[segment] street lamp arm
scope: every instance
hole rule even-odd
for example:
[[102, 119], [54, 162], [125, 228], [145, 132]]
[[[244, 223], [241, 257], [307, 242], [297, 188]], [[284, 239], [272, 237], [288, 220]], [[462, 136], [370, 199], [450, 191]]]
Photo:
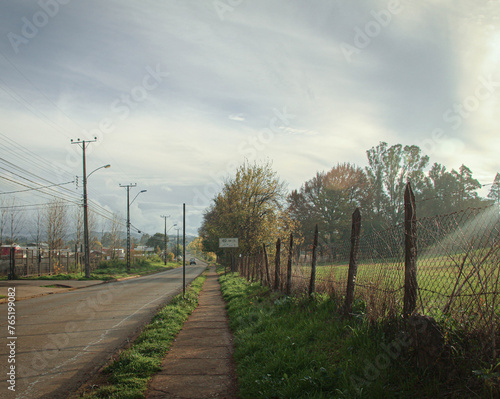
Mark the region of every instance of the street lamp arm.
[[143, 190], [139, 192], [130, 203], [129, 206], [132, 205], [132, 204], [138, 196], [142, 193], [147, 192], [147, 190]]
[[99, 167], [86, 176], [87, 179], [95, 172], [98, 170], [102, 169], [103, 168], [110, 168], [111, 166], [112, 165], [109, 164]]

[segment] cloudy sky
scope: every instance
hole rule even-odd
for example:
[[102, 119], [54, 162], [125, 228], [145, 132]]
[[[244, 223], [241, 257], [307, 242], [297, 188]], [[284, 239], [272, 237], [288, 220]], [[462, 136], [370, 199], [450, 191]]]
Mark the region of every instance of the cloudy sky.
[[[6, 0], [0, 3], [0, 190], [2, 199], [16, 197], [16, 204], [31, 210], [49, 201], [53, 195], [65, 199], [72, 210], [81, 199], [82, 149], [69, 141], [98, 139], [87, 148], [87, 172], [109, 163], [112, 168], [99, 170], [89, 178], [89, 197], [95, 210], [108, 217], [113, 212], [126, 216], [126, 190], [118, 185], [138, 183], [131, 191], [131, 199], [141, 190], [148, 190], [132, 203], [132, 225], [150, 234], [164, 230], [161, 215], [171, 215], [168, 225], [181, 221], [182, 203], [187, 203], [187, 232], [196, 233], [203, 212], [222, 182], [243, 160], [271, 160], [276, 171], [294, 190], [320, 170], [329, 169], [340, 161], [366, 166], [365, 151], [380, 142], [420, 145], [432, 160], [453, 169], [465, 163], [483, 184], [491, 183], [500, 166], [500, 5], [498, 0], [368, 1], [332, 0], [155, 0], [42, 0], [38, 1]], [[12, 192], [73, 181], [78, 174], [80, 182], [36, 191]]]

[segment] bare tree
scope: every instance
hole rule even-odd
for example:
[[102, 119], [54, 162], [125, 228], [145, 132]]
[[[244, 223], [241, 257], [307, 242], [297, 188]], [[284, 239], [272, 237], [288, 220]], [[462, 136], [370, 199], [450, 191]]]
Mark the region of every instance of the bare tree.
[[90, 249], [93, 250], [99, 249], [99, 244], [98, 246], [99, 241], [98, 234], [98, 217], [96, 213], [89, 208], [88, 213], [88, 223], [89, 241]]
[[61, 248], [63, 245], [66, 234], [67, 226], [67, 210], [63, 200], [54, 199], [46, 206], [44, 219], [48, 245], [50, 250]]
[[112, 258], [114, 259], [116, 256], [116, 249], [119, 248], [121, 241], [121, 228], [123, 225], [122, 220], [118, 214], [114, 213], [112, 218], [108, 222], [106, 237], [107, 245], [109, 245], [112, 250]]
[[83, 208], [79, 206], [79, 207], [75, 208], [74, 215], [74, 226], [76, 233], [76, 242], [78, 250], [80, 249], [80, 245], [84, 242], [83, 235], [84, 231], [83, 222]]
[[13, 245], [17, 239], [18, 235], [22, 228], [24, 223], [24, 211], [20, 210], [20, 208], [16, 204], [16, 200], [14, 196], [11, 201], [8, 210], [8, 216], [9, 238], [10, 244]]
[[31, 233], [32, 238], [35, 242], [38, 248], [39, 246], [40, 248], [41, 237], [42, 239], [43, 218], [42, 212], [38, 208], [36, 212], [32, 217], [34, 228]]
[[8, 221], [9, 201], [9, 200], [3, 197], [1, 197], [0, 202], [0, 245], [4, 245], [4, 232]]

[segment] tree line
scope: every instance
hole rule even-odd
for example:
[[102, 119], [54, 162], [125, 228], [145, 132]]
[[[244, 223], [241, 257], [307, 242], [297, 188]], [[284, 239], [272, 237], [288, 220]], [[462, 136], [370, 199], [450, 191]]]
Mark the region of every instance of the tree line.
[[358, 207], [362, 212], [364, 234], [392, 226], [403, 221], [403, 195], [406, 183], [411, 182], [418, 206], [418, 217], [427, 217], [454, 212], [471, 207], [478, 207], [500, 201], [500, 173], [496, 175], [486, 198], [481, 197], [477, 191], [483, 186], [473, 175], [472, 170], [465, 165], [449, 171], [444, 165], [437, 163], [429, 165], [430, 159], [418, 146], [397, 144], [389, 146], [384, 141], [366, 151], [367, 166], [363, 168], [352, 163], [339, 163], [327, 171], [319, 172], [299, 188], [288, 192], [285, 184], [273, 170], [270, 161], [262, 164], [245, 162], [237, 169], [235, 175], [227, 178], [221, 190], [204, 213], [202, 225], [199, 230], [204, 250], [221, 254], [218, 238], [239, 237], [239, 253], [254, 253], [264, 244], [271, 245], [279, 237], [284, 238], [293, 232], [297, 244], [311, 242], [314, 228], [317, 223], [323, 243], [332, 244], [350, 238], [352, 212]]

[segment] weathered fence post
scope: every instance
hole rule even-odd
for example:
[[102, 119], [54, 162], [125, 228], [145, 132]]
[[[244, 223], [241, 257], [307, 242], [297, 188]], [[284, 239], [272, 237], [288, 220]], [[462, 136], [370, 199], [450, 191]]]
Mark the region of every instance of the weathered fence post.
[[271, 284], [271, 281], [269, 267], [269, 263], [268, 256], [265, 243], [264, 245], [263, 243], [263, 253], [265, 265], [266, 276], [267, 282], [267, 284], [270, 288]]
[[25, 276], [28, 276], [29, 274], [29, 248], [26, 248], [26, 254], [25, 271]]
[[311, 296], [315, 291], [316, 268], [317, 258], [318, 235], [318, 225], [316, 224], [314, 236], [313, 247], [312, 256], [311, 273], [309, 289], [309, 296]]
[[280, 264], [280, 263], [281, 241], [279, 237], [276, 243], [275, 268], [275, 273], [274, 290], [279, 290], [281, 285]]
[[361, 223], [361, 215], [359, 209], [357, 207], [352, 216], [351, 243], [350, 257], [348, 275], [345, 303], [344, 306], [344, 312], [345, 316], [349, 316], [352, 310], [352, 302], [353, 304], [355, 286], [357, 271], [357, 256], [359, 248], [359, 243]]
[[404, 303], [403, 314], [405, 318], [409, 316], [415, 311], [416, 305], [418, 287], [417, 280], [417, 238], [416, 219], [415, 198], [410, 183], [407, 183], [404, 196], [405, 220], [405, 275], [404, 298]]
[[41, 270], [42, 256], [42, 252], [40, 248], [38, 248], [38, 276], [41, 276]]
[[10, 258], [9, 269], [8, 280], [12, 280], [16, 279], [15, 268], [15, 247], [11, 247], [10, 250]]
[[287, 274], [286, 293], [288, 295], [290, 295], [292, 290], [292, 266], [293, 246], [293, 233], [290, 234], [289, 250], [288, 259], [287, 270]]

